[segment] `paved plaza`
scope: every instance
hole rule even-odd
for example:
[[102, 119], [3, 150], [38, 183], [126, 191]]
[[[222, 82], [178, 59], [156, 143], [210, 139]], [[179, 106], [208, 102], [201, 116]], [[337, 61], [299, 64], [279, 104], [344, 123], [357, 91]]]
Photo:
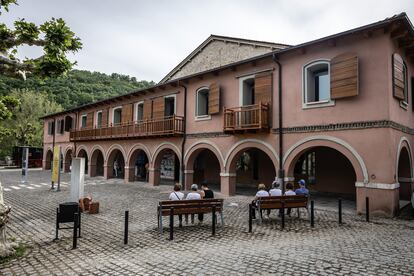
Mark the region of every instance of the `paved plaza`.
[[[262, 225], [253, 224], [253, 233], [248, 233], [247, 206], [252, 197], [241, 195], [225, 199], [224, 228], [218, 228], [215, 237], [211, 237], [211, 216], [207, 215], [204, 224], [175, 228], [175, 241], [168, 241], [168, 223], [164, 223], [167, 231], [161, 237], [157, 230], [156, 208], [159, 200], [167, 199], [171, 186], [152, 187], [144, 183], [125, 183], [121, 180], [105, 180], [101, 178], [85, 178], [85, 194], [91, 193], [94, 201], [100, 201], [100, 213], [96, 215], [83, 214], [82, 219], [82, 238], [78, 240], [78, 249], [72, 250], [71, 230], [63, 230], [59, 241], [53, 243], [56, 208], [58, 204], [68, 200], [70, 175], [62, 175], [62, 190], [58, 192], [50, 191], [50, 172], [38, 171], [29, 171], [29, 184], [20, 184], [20, 171], [0, 171], [0, 179], [3, 185], [6, 204], [12, 206], [8, 234], [30, 246], [29, 252], [23, 257], [0, 266], [0, 275], [285, 275], [414, 275], [414, 220], [390, 219], [374, 217], [371, 223], [364, 222], [364, 217], [356, 215], [350, 202], [345, 204], [344, 225], [338, 226], [335, 201], [316, 200], [316, 228], [311, 228], [304, 211], [300, 219], [293, 216], [287, 219], [285, 229], [280, 231], [280, 221], [273, 211], [270, 221], [265, 219]], [[130, 228], [129, 245], [123, 245], [123, 214], [125, 210], [130, 210]]]

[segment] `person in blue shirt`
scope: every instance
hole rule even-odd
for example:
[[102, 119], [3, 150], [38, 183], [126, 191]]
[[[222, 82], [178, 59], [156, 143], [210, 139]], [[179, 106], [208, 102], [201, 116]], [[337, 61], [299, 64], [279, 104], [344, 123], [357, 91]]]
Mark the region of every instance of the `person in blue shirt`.
[[298, 181], [298, 183], [300, 186], [301, 187], [295, 190], [296, 195], [307, 195], [307, 196], [309, 195], [309, 191], [306, 187], [306, 183], [305, 180], [302, 179]]

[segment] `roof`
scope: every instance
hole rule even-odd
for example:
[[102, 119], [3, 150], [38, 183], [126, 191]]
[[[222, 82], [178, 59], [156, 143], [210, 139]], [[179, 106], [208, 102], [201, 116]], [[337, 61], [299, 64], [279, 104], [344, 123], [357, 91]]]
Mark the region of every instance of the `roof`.
[[236, 43], [240, 45], [251, 45], [257, 47], [262, 47], [269, 48], [270, 51], [286, 48], [291, 46], [284, 44], [271, 42], [254, 40], [232, 37], [216, 35], [212, 34], [193, 51], [185, 58], [165, 76], [159, 83], [163, 83], [167, 81], [182, 68], [188, 63], [213, 41], [221, 41], [233, 43]]
[[159, 87], [164, 87], [168, 85], [177, 86], [178, 84], [194, 77], [200, 76], [211, 73], [220, 71], [250, 62], [275, 56], [279, 56], [311, 45], [328, 41], [341, 37], [362, 32], [372, 31], [377, 29], [390, 27], [392, 24], [400, 22], [400, 28], [393, 31], [398, 31], [402, 30], [401, 27], [405, 28], [407, 38], [414, 42], [414, 28], [411, 22], [405, 12], [398, 14], [380, 21], [342, 32], [293, 46], [284, 49], [278, 50], [258, 56], [247, 59], [229, 64], [216, 68], [197, 73], [163, 83], [159, 83], [151, 87], [143, 89], [132, 91], [129, 93], [122, 95], [113, 97], [92, 103], [87, 104], [77, 107], [42, 117], [41, 119], [69, 113], [90, 107], [117, 99], [120, 100], [126, 97], [130, 97], [141, 93], [145, 93]]

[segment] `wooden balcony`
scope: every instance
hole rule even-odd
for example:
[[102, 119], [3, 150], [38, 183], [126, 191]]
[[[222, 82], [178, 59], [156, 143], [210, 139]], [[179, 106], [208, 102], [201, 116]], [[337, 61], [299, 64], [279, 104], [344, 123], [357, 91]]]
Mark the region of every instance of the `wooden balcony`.
[[184, 122], [183, 117], [174, 115], [172, 116], [159, 118], [155, 118], [134, 122], [123, 123], [115, 125], [104, 126], [100, 128], [85, 128], [78, 130], [74, 130], [70, 132], [70, 141], [88, 141], [95, 140], [118, 139], [144, 138], [151, 137], [180, 136], [184, 135]]
[[258, 104], [232, 108], [224, 108], [224, 131], [228, 132], [263, 131], [268, 131], [270, 126], [269, 121], [269, 105], [260, 103]]

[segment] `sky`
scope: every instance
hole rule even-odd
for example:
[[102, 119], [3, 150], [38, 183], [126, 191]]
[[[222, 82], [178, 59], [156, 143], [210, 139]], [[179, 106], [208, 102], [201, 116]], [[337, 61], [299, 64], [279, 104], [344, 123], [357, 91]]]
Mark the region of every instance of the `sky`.
[[[282, 43], [294, 45], [378, 21], [405, 11], [414, 23], [414, 0], [373, 1], [353, 0], [339, 1], [259, 0], [146, 0], [18, 0], [19, 6], [11, 5], [9, 13], [0, 14], [0, 22], [11, 27], [15, 19], [24, 18], [28, 21], [40, 24], [52, 18], [63, 18], [75, 34], [80, 37], [83, 44], [82, 50], [68, 57], [73, 61], [77, 61], [76, 69], [103, 72], [109, 74], [114, 72], [133, 76], [140, 80], [148, 80], [159, 81], [211, 34]], [[30, 47], [23, 47], [19, 57], [35, 57], [41, 54], [41, 50]]]

